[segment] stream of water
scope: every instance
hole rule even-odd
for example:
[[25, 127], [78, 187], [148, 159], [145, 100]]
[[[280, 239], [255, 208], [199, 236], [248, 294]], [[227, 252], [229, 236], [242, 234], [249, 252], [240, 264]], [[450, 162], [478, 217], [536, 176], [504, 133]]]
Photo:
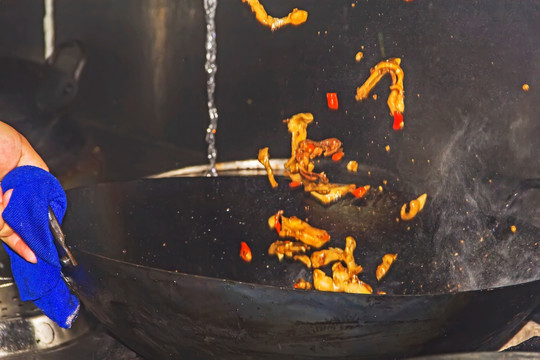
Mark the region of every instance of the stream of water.
[[205, 42], [206, 55], [205, 70], [207, 74], [207, 83], [208, 109], [210, 122], [206, 132], [206, 143], [208, 144], [207, 157], [209, 161], [209, 169], [206, 171], [205, 176], [217, 176], [217, 172], [215, 167], [217, 158], [216, 137], [218, 121], [218, 113], [214, 98], [216, 84], [215, 77], [217, 70], [216, 56], [217, 52], [215, 21], [215, 16], [218, 0], [204, 0], [205, 15], [206, 23], [206, 44]]

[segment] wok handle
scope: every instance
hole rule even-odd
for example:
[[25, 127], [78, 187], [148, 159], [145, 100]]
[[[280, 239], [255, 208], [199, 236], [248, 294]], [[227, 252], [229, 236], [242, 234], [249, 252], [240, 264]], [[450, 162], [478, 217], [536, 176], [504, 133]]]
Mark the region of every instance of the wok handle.
[[507, 199], [505, 207], [506, 210], [510, 210], [515, 204], [523, 195], [525, 193], [532, 189], [540, 189], [540, 178], [536, 178], [532, 179], [528, 179], [521, 181], [511, 194]]
[[65, 236], [57, 219], [54, 213], [49, 206], [48, 214], [49, 220], [49, 226], [52, 234], [57, 246], [62, 248], [66, 256], [61, 257], [60, 260], [61, 264], [65, 266], [77, 266], [77, 262], [71, 252], [67, 246], [65, 242]]
[[74, 81], [78, 82], [86, 63], [87, 56], [85, 48], [80, 41], [75, 40], [71, 40], [58, 45], [53, 49], [53, 53], [46, 59], [45, 63], [71, 77]]

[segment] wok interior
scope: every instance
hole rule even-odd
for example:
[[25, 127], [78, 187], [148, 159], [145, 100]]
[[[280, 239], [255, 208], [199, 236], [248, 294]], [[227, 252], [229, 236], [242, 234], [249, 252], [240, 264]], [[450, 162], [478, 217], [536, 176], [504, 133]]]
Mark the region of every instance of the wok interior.
[[[329, 246], [344, 247], [345, 237], [352, 236], [357, 240], [356, 261], [365, 268], [360, 278], [373, 286], [374, 290], [382, 290], [390, 294], [420, 294], [477, 289], [511, 284], [538, 279], [536, 265], [540, 256], [536, 228], [512, 218], [475, 214], [475, 221], [485, 222], [484, 228], [493, 230], [482, 235], [482, 241], [473, 234], [468, 238], [456, 238], [450, 232], [443, 247], [433, 238], [444, 218], [443, 204], [428, 201], [424, 210], [412, 222], [396, 221], [401, 205], [417, 195], [398, 190], [404, 186], [391, 180], [383, 192], [371, 191], [362, 199], [349, 198], [330, 206], [323, 206], [299, 189], [290, 189], [285, 179], [279, 179], [279, 190], [272, 190], [265, 177], [233, 177], [212, 178], [177, 178], [104, 184], [93, 187], [70, 190], [68, 194], [70, 207], [63, 225], [70, 245], [75, 249], [138, 265], [196, 275], [290, 288], [299, 277], [311, 281], [313, 273], [302, 264], [285, 259], [281, 262], [267, 254], [268, 246], [278, 238], [276, 233], [268, 228], [267, 219], [281, 208], [285, 215], [308, 219], [311, 225], [326, 229], [331, 235]], [[380, 285], [375, 279], [375, 270], [383, 255], [390, 252], [398, 254], [398, 259]], [[239, 256], [240, 241], [246, 241], [254, 255], [251, 263], [244, 263]], [[510, 231], [511, 223], [519, 229], [515, 234]], [[358, 174], [356, 181], [368, 181]], [[371, 183], [379, 175], [371, 174]]]

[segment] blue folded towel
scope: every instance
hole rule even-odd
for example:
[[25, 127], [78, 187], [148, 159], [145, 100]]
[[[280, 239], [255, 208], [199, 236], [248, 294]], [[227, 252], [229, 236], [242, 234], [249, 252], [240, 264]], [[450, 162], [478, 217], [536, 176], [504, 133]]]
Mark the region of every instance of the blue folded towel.
[[62, 277], [58, 253], [53, 241], [53, 237], [49, 228], [48, 210], [50, 205], [59, 222], [63, 219], [67, 204], [66, 195], [59, 182], [53, 175], [42, 169], [32, 166], [22, 166], [14, 169], [5, 176], [1, 183], [2, 190], [6, 192], [10, 189], [14, 189], [9, 202], [2, 215], [7, 224], [16, 232], [35, 253], [37, 260], [36, 264], [29, 263], [4, 244], [10, 257], [13, 275], [23, 301], [31, 300], [50, 318], [63, 328], [70, 328], [77, 316], [80, 308], [79, 300], [71, 294]]

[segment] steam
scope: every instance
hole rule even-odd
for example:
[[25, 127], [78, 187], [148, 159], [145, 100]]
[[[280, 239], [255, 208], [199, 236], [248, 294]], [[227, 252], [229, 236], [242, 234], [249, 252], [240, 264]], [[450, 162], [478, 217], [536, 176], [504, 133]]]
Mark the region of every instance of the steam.
[[[435, 211], [439, 211], [437, 223], [433, 238], [435, 257], [433, 264], [433, 282], [446, 281], [448, 290], [469, 290], [507, 285], [539, 279], [540, 251], [538, 245], [538, 240], [534, 238], [536, 231], [527, 231], [524, 227], [515, 233], [510, 230], [509, 216], [504, 211], [500, 194], [509, 194], [509, 190], [497, 191], [499, 184], [486, 176], [490, 176], [487, 170], [494, 154], [493, 147], [493, 140], [498, 138], [497, 130], [489, 126], [489, 119], [483, 119], [460, 116], [462, 123], [451, 135], [438, 156], [435, 160], [436, 168], [429, 173], [428, 188], [433, 190], [431, 197], [431, 208]], [[518, 147], [519, 151], [528, 151], [527, 148]]]

